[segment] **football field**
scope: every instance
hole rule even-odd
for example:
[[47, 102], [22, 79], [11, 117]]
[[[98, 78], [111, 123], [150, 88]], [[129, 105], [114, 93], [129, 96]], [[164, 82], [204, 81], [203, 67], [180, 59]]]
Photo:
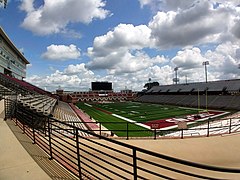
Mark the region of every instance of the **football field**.
[[136, 102], [116, 102], [118, 103], [98, 104], [93, 104], [93, 106], [106, 111], [112, 114], [116, 114], [123, 117], [133, 120], [137, 122], [141, 122], [142, 123], [154, 120], [165, 119], [165, 118], [174, 117], [185, 116], [183, 115], [193, 114], [198, 112], [197, 109], [185, 109], [174, 106], [161, 105], [157, 104], [138, 103]]
[[163, 129], [163, 128], [168, 129], [175, 128], [179, 121], [193, 122], [199, 120], [204, 119], [220, 114], [220, 112], [210, 111], [207, 113], [204, 112], [200, 113], [201, 116], [199, 116], [199, 110], [198, 109], [173, 106], [146, 103], [132, 102], [125, 102], [103, 103], [91, 103], [78, 103], [78, 107], [83, 110], [95, 120], [102, 123], [106, 128], [112, 131], [119, 136], [126, 136], [126, 129], [130, 132], [129, 136], [152, 136], [152, 129], [151, 131], [152, 124], [157, 124], [157, 127]]

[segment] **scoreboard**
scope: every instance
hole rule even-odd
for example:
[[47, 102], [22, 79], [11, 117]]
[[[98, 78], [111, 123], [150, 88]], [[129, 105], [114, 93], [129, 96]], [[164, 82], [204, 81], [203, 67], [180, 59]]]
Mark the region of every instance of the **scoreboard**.
[[93, 82], [92, 81], [91, 86], [92, 91], [99, 91], [103, 90], [110, 91], [112, 90], [112, 83], [110, 82]]

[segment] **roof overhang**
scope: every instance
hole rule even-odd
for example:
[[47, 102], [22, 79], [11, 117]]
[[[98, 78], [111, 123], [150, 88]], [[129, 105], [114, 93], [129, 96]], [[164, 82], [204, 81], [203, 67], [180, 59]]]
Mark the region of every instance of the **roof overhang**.
[[13, 43], [8, 36], [4, 31], [1, 26], [0, 28], [0, 34], [9, 45], [18, 55], [19, 56], [20, 56], [23, 61], [27, 64], [31, 64], [29, 62], [24, 56]]

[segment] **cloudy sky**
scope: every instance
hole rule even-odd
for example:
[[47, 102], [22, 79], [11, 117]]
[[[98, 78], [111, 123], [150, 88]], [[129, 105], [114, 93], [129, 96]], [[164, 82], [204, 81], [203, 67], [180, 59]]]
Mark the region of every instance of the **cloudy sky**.
[[160, 85], [173, 84], [174, 68], [178, 67], [178, 75], [180, 83], [191, 82], [198, 82], [205, 81], [205, 75], [203, 62], [209, 61], [208, 70], [208, 80], [218, 80], [240, 78], [240, 70], [238, 66], [240, 62], [240, 0], [53, 0], [10, 0], [6, 9], [0, 8], [0, 24], [18, 48], [24, 52], [25, 56], [31, 63], [28, 67], [26, 80], [45, 89], [52, 91], [60, 87], [66, 90], [75, 90], [80, 91], [89, 90], [92, 81], [106, 81], [113, 82], [113, 87], [115, 91], [127, 88], [139, 91], [143, 89], [144, 84], [148, 82], [149, 78], [153, 81], [157, 81]]

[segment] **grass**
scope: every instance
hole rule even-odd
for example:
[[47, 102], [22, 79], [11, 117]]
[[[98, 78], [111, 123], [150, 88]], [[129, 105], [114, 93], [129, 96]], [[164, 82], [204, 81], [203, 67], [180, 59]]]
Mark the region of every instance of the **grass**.
[[[123, 137], [129, 136], [130, 137], [140, 137], [153, 136], [153, 131], [148, 129], [126, 121], [122, 119], [116, 117], [110, 114], [116, 114], [126, 118], [128, 118], [137, 122], [145, 122], [153, 120], [165, 119], [168, 118], [185, 116], [185, 115], [197, 113], [198, 111], [195, 109], [185, 109], [174, 106], [170, 106], [153, 104], [142, 103], [130, 102], [119, 102], [115, 103], [103, 104], [99, 104], [91, 103], [92, 107], [88, 106], [83, 103], [79, 103], [76, 105], [97, 121], [101, 123], [109, 130], [113, 131], [117, 135]], [[128, 129], [128, 134], [126, 133]]]
[[[117, 136], [122, 137], [128, 137], [126, 136], [133, 137], [142, 137], [153, 136], [153, 133], [150, 129], [150, 131], [147, 129], [131, 123], [127, 123], [126, 121], [113, 116], [104, 112], [91, 107], [87, 106], [83, 103], [78, 103], [77, 106], [81, 109], [83, 110], [89, 115], [97, 121], [101, 123], [109, 130], [114, 132]], [[127, 131], [128, 129], [128, 133]]]
[[198, 109], [186, 109], [180, 108], [176, 106], [172, 106], [153, 104], [146, 103], [126, 102], [118, 102], [120, 103], [100, 104], [91, 104], [94, 106], [121, 116], [125, 117], [138, 122], [145, 122], [153, 120], [165, 119], [168, 118], [185, 116], [185, 115], [198, 113]]

